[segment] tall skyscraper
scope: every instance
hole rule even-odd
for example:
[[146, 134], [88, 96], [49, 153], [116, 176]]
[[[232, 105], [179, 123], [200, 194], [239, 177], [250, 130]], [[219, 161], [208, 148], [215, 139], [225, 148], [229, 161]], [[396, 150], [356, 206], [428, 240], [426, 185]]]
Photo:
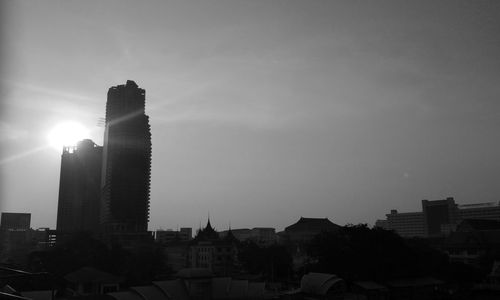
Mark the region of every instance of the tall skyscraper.
[[145, 112], [145, 90], [138, 87], [134, 81], [128, 80], [125, 85], [120, 85], [110, 88], [107, 96], [102, 176], [101, 224], [105, 235], [114, 235], [119, 236], [146, 233], [149, 219], [150, 180], [151, 166], [151, 136], [149, 119]]
[[99, 214], [100, 210], [102, 151], [102, 147], [96, 145], [93, 141], [86, 139], [77, 143], [78, 146], [64, 147], [61, 159], [61, 165], [57, 221], [56, 229], [61, 235], [84, 231], [95, 233], [99, 233], [100, 227]]

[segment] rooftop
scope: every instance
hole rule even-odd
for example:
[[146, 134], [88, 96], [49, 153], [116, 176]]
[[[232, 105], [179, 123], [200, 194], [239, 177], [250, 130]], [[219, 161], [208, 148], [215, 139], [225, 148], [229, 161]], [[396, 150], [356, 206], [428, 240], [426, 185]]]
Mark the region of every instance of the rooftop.
[[339, 228], [342, 227], [332, 222], [327, 218], [307, 218], [301, 217], [298, 222], [289, 226], [285, 228], [285, 231], [304, 230], [322, 231], [323, 230], [334, 230]]

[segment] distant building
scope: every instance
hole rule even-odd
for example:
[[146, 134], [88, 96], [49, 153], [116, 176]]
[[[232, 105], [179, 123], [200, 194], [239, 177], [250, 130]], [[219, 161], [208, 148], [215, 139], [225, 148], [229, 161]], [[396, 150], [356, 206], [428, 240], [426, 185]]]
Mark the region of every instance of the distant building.
[[458, 205], [458, 218], [462, 220], [469, 219], [481, 219], [500, 220], [500, 203], [490, 202], [486, 203], [468, 204], [462, 205]]
[[473, 204], [457, 205], [452, 197], [441, 200], [422, 200], [422, 211], [418, 212], [398, 213], [398, 210], [391, 210], [391, 213], [386, 215], [386, 220], [377, 220], [376, 226], [395, 231], [400, 235], [404, 237], [432, 237], [445, 236], [456, 230], [457, 225], [464, 220], [471, 219], [500, 220], [500, 207], [499, 203], [487, 203]]
[[23, 259], [29, 248], [29, 240], [31, 213], [15, 213], [1, 212], [0, 229], [0, 262], [19, 263], [24, 263]]
[[188, 268], [204, 268], [209, 270], [219, 276], [227, 276], [234, 273], [239, 264], [237, 256], [238, 252], [237, 246], [238, 241], [230, 231], [224, 238], [220, 238], [219, 235], [211, 225], [209, 219], [206, 226], [206, 227], [198, 231], [194, 239], [190, 243], [189, 249], [188, 264]]
[[60, 233], [60, 237], [65, 234], [70, 234], [82, 231], [85, 231], [97, 234], [100, 228], [100, 223], [99, 219], [101, 190], [100, 188], [101, 180], [102, 152], [102, 147], [95, 144], [92, 140], [87, 139], [78, 142], [76, 146], [68, 147], [64, 147], [61, 159], [61, 166], [58, 205], [56, 230]]
[[313, 239], [317, 235], [323, 232], [333, 232], [338, 230], [341, 226], [338, 225], [332, 222], [327, 218], [305, 218], [301, 217], [296, 223], [289, 226], [285, 228], [284, 236], [289, 242], [294, 243], [298, 243], [307, 242]]
[[381, 228], [386, 229], [388, 230], [389, 228], [389, 224], [388, 220], [376, 220], [375, 225], [375, 227], [377, 227]]
[[386, 215], [387, 218], [386, 223], [386, 229], [394, 230], [400, 235], [406, 237], [422, 237], [426, 236], [424, 217], [424, 215], [422, 212], [418, 212], [400, 213], [396, 210], [391, 210], [391, 213]]
[[47, 228], [39, 228], [35, 230], [31, 229], [30, 230], [29, 237], [31, 241], [32, 244], [35, 245], [36, 249], [41, 250], [49, 248], [55, 246], [56, 242], [57, 235], [57, 231], [53, 229]]
[[235, 238], [242, 242], [244, 241], [251, 240], [252, 238], [252, 230], [247, 228], [242, 228], [240, 229], [234, 229], [226, 230], [218, 232], [220, 237], [223, 238], [227, 235], [230, 230], [231, 232]]
[[277, 238], [275, 229], [274, 228], [262, 227], [255, 227], [257, 228], [252, 228], [252, 239], [259, 245], [266, 246], [274, 244], [277, 242]]
[[[165, 258], [165, 262], [170, 271], [176, 272], [182, 269], [188, 268], [195, 269], [204, 269], [219, 276], [227, 276], [233, 274], [239, 266], [238, 257], [238, 249], [237, 247], [239, 242], [230, 231], [223, 237], [213, 228], [208, 220], [206, 227], [198, 230], [195, 237], [187, 239], [189, 233], [190, 238], [191, 228], [183, 228], [179, 231], [157, 231], [157, 239], [163, 240], [162, 245]], [[185, 233], [184, 239], [180, 239], [178, 233]]]
[[249, 229], [246, 228], [242, 229], [232, 229], [219, 232], [220, 237], [224, 238], [230, 231], [234, 236], [237, 239], [241, 242], [246, 241], [252, 241], [261, 246], [268, 246], [277, 243], [277, 236], [274, 228], [260, 227]]
[[28, 253], [34, 250], [38, 250], [53, 246], [55, 242], [53, 231], [46, 229], [42, 229], [34, 230], [30, 228], [30, 223], [31, 213], [1, 213], [0, 230], [0, 262], [22, 264], [26, 263]]
[[0, 230], [12, 229], [19, 230], [26, 230], [30, 228], [31, 214], [29, 213], [18, 213], [2, 212], [1, 215], [0, 226]]
[[458, 210], [453, 198], [449, 197], [443, 200], [436, 200], [432, 201], [426, 200], [422, 200], [422, 209], [424, 217], [425, 231], [425, 236], [431, 237], [432, 236], [439, 236], [445, 233], [449, 233], [450, 229], [451, 229], [450, 225], [453, 224], [453, 225], [458, 223]]
[[117, 239], [121, 241], [143, 238], [149, 238], [148, 230], [150, 191], [151, 159], [151, 134], [149, 122], [149, 118], [145, 113], [145, 90], [138, 87], [134, 81], [128, 80], [126, 84], [109, 88], [106, 109], [105, 132], [103, 150], [101, 223], [106, 237], [112, 239]]
[[312, 239], [322, 233], [335, 232], [342, 227], [332, 222], [327, 218], [307, 218], [301, 217], [297, 222], [285, 228], [284, 231], [277, 233], [279, 244], [284, 245], [292, 256], [293, 268], [297, 271], [311, 262], [311, 258], [306, 251], [307, 245]]
[[500, 221], [484, 219], [466, 219], [457, 226], [456, 231], [452, 232], [446, 239], [443, 248], [449, 255], [451, 261], [456, 262], [460, 262], [468, 264], [479, 265], [481, 257], [487, 254], [499, 253], [500, 249]]
[[156, 231], [155, 238], [156, 242], [163, 243], [169, 243], [179, 241], [188, 241], [192, 239], [192, 228], [180, 228], [180, 230], [179, 231], [167, 230], [158, 230]]
[[173, 272], [177, 272], [182, 269], [186, 268], [188, 265], [189, 259], [189, 249], [190, 245], [189, 241], [175, 241], [173, 242], [167, 243], [162, 246], [164, 257], [164, 262], [169, 271]]

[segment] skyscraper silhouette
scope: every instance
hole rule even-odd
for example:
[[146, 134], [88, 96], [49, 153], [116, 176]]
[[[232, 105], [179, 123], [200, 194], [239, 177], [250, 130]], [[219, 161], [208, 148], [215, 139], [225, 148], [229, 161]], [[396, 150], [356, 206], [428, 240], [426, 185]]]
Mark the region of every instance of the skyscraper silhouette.
[[85, 231], [97, 234], [100, 229], [99, 215], [100, 207], [100, 195], [102, 156], [102, 147], [97, 145], [92, 141], [87, 139], [78, 142], [76, 146], [64, 147], [61, 159], [61, 166], [58, 205], [57, 220], [57, 230], [60, 235], [70, 234], [81, 231]]
[[150, 178], [151, 168], [151, 137], [149, 119], [145, 112], [145, 90], [139, 88], [135, 82], [129, 80], [124, 84], [109, 88], [106, 107], [105, 132], [103, 149], [101, 223], [104, 234], [110, 236], [120, 236], [146, 233], [149, 219]]

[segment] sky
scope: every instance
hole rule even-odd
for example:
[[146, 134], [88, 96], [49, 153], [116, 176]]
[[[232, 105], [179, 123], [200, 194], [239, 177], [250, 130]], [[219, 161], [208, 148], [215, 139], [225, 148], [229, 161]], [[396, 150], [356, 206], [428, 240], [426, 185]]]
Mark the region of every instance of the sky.
[[500, 201], [500, 1], [322, 1], [264, 0], [142, 1], [52, 1], [0, 0], [1, 12], [0, 211], [32, 213], [32, 227], [55, 227], [61, 152], [46, 146], [48, 131], [65, 120], [79, 121], [90, 130], [90, 138], [101, 146], [107, 89], [133, 79], [146, 93], [146, 112], [150, 117], [153, 149], [149, 230], [189, 227], [197, 228], [209, 218], [216, 229], [264, 227], [275, 227], [278, 231], [304, 217], [328, 218], [336, 224], [374, 223], [394, 208], [401, 212], [421, 210], [421, 200], [454, 197], [458, 204]]

